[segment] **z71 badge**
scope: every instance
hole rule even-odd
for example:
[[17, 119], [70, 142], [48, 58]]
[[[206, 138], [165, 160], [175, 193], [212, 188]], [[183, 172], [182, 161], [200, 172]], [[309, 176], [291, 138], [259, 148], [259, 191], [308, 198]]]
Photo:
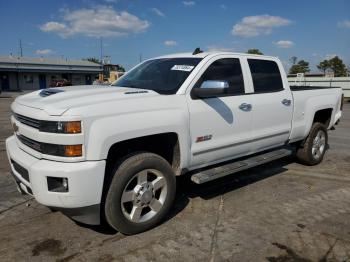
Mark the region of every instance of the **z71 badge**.
[[212, 139], [212, 135], [205, 135], [207, 136], [202, 136], [198, 137], [197, 136], [196, 143], [201, 142], [207, 141], [211, 139]]

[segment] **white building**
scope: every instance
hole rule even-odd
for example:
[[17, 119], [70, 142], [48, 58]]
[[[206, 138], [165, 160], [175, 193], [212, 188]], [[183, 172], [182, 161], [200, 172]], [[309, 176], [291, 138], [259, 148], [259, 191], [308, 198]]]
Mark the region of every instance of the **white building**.
[[314, 86], [335, 87], [341, 87], [346, 98], [350, 98], [350, 78], [349, 76], [345, 77], [335, 77], [329, 74], [328, 75], [324, 75], [320, 73], [321, 74], [289, 74], [288, 77], [288, 81], [290, 85], [297, 86]]
[[92, 62], [80, 60], [72, 60], [56, 59], [7, 56], [0, 56], [0, 90], [5, 91], [20, 90], [43, 89], [54, 85], [60, 81], [65, 81], [72, 85], [91, 84], [102, 70], [101, 65]]

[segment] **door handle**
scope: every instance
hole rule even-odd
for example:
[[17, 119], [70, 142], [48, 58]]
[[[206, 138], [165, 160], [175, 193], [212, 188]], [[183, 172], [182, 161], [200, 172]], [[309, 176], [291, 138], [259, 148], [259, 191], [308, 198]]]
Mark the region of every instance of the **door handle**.
[[283, 99], [281, 102], [282, 104], [286, 106], [290, 106], [291, 104], [291, 100], [287, 99]]
[[240, 109], [243, 111], [247, 111], [245, 112], [251, 111], [252, 107], [252, 105], [251, 104], [243, 103], [239, 106], [239, 110]]

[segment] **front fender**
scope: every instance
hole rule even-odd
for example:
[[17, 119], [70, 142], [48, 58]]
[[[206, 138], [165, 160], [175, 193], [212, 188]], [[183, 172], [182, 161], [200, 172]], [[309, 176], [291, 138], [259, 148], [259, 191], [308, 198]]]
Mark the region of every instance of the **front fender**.
[[180, 146], [180, 167], [187, 166], [189, 157], [188, 153], [189, 144], [190, 144], [188, 132], [189, 128], [188, 123], [188, 117], [185, 110], [175, 109], [166, 109], [154, 111], [136, 112], [134, 113], [102, 117], [96, 119], [90, 123], [89, 132], [86, 145], [87, 159], [90, 160], [106, 159], [110, 148], [116, 143], [127, 140], [140, 137], [170, 132], [177, 133]]

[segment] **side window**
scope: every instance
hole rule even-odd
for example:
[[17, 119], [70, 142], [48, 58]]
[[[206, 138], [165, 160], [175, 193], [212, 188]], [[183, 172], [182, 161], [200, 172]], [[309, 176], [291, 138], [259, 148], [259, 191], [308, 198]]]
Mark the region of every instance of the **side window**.
[[237, 95], [245, 93], [243, 77], [240, 63], [239, 59], [235, 58], [226, 58], [224, 59], [220, 59], [212, 63], [203, 74], [197, 84], [198, 88], [204, 81], [211, 80], [223, 80], [229, 82], [228, 95]]
[[273, 61], [253, 59], [248, 59], [248, 62], [252, 76], [254, 88], [255, 93], [274, 92], [283, 90], [283, 85], [280, 72], [277, 63]]

